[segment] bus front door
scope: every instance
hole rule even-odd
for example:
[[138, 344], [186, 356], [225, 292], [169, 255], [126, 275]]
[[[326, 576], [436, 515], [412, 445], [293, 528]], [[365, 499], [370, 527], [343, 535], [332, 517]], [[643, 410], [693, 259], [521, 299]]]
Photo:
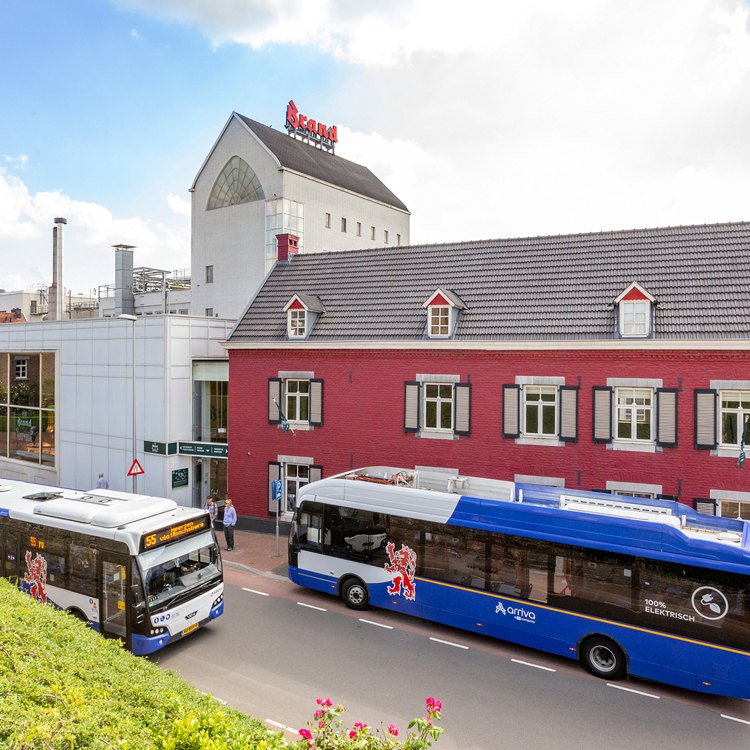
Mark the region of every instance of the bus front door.
[[99, 599], [100, 605], [100, 633], [106, 637], [122, 639], [126, 647], [130, 650], [131, 644], [130, 622], [128, 622], [129, 558], [122, 556], [102, 553], [100, 557], [100, 575], [101, 587]]
[[17, 533], [6, 530], [4, 534], [0, 534], [0, 572], [0, 576], [9, 578], [16, 584], [19, 575], [17, 554], [18, 556], [18, 545], [19, 541]]

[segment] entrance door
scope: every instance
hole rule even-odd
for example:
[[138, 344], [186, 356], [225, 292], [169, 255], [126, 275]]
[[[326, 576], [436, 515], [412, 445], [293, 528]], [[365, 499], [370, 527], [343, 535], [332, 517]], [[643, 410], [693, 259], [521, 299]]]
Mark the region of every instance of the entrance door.
[[100, 604], [100, 631], [105, 637], [120, 638], [125, 642], [126, 647], [130, 649], [130, 628], [127, 615], [128, 611], [129, 571], [130, 560], [126, 557], [103, 552], [100, 558], [100, 579], [101, 583]]
[[0, 534], [0, 576], [16, 580], [19, 574], [17, 557], [19, 540], [17, 532], [5, 531], [4, 535]]

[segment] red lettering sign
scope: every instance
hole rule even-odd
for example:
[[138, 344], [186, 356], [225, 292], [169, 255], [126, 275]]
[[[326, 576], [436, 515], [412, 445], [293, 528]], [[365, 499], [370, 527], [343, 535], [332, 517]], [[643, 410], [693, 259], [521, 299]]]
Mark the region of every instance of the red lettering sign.
[[296, 133], [333, 151], [334, 146], [337, 141], [337, 126], [328, 127], [319, 121], [300, 114], [298, 109], [292, 100], [290, 100], [287, 107], [286, 114], [286, 122], [285, 127], [291, 133]]

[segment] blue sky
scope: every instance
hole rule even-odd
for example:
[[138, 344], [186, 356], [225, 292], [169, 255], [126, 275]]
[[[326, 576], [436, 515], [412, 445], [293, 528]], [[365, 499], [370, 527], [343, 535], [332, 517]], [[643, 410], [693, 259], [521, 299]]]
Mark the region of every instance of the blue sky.
[[750, 219], [746, 197], [750, 192], [750, 39], [748, 5], [740, 0], [638, 0], [625, 4], [602, 0], [520, 2], [469, 0], [460, 7], [437, 0], [388, 0], [352, 3], [340, 0], [78, 0], [73, 3], [29, 0], [4, 6], [0, 46], [0, 287], [13, 290], [51, 279], [51, 222], [55, 215], [67, 216], [65, 280], [75, 293], [113, 280], [112, 243], [137, 244], [136, 263], [171, 269], [189, 266], [189, 185], [232, 110], [282, 129], [286, 102], [292, 97], [301, 109], [340, 127], [340, 154], [369, 165], [412, 209], [412, 241], [429, 242]]

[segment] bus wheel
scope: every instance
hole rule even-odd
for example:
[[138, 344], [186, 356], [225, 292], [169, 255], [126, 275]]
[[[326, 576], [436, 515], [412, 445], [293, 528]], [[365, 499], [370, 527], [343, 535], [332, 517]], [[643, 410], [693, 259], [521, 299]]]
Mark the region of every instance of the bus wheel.
[[88, 623], [88, 619], [80, 610], [76, 609], [66, 610], [68, 614], [81, 622]]
[[343, 585], [341, 591], [341, 596], [347, 607], [356, 610], [364, 610], [369, 609], [369, 595], [366, 585], [359, 580], [354, 578], [349, 578]]
[[621, 648], [608, 638], [600, 637], [594, 637], [584, 643], [581, 650], [581, 659], [588, 670], [595, 676], [606, 679], [616, 679], [622, 676], [625, 671], [625, 657]]

